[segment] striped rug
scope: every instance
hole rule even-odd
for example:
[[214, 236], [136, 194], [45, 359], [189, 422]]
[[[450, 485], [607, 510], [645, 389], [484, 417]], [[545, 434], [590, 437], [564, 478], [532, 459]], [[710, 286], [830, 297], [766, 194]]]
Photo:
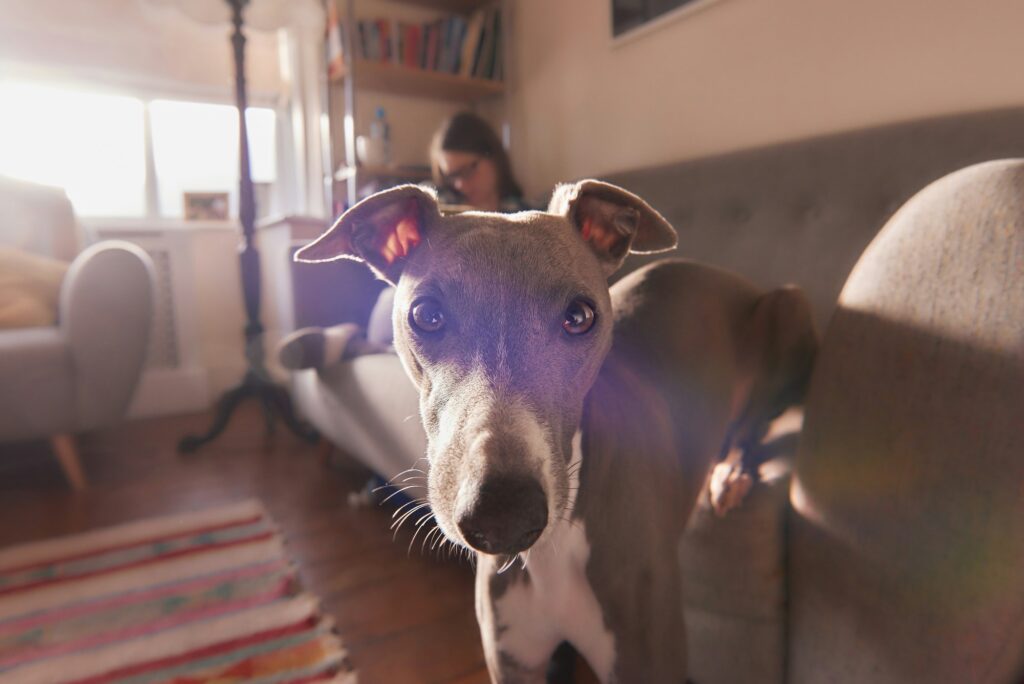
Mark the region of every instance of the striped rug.
[[261, 683], [356, 682], [329, 620], [318, 612], [318, 600], [300, 590], [296, 570], [285, 556], [280, 535], [259, 502], [249, 501], [217, 509], [152, 519], [78, 535], [0, 550], [0, 682], [53, 684], [57, 682], [147, 684], [170, 682], [181, 684], [247, 682]]

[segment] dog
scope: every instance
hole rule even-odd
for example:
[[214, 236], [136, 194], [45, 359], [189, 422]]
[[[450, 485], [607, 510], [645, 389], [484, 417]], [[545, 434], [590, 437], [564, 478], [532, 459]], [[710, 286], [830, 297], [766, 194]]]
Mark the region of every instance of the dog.
[[[657, 253], [675, 248], [678, 236], [670, 224], [642, 199], [614, 185], [588, 180], [557, 187], [547, 210], [505, 215], [480, 212], [443, 216], [432, 192], [416, 186], [403, 186], [373, 195], [345, 212], [330, 229], [295, 255], [300, 262], [328, 262], [346, 257], [365, 261], [381, 278], [397, 286], [393, 317], [396, 351], [419, 392], [421, 416], [428, 438], [428, 499], [443, 535], [476, 553], [476, 608], [488, 670], [496, 683], [543, 681], [552, 652], [565, 640], [572, 644], [602, 682], [686, 682], [687, 654], [677, 545], [712, 468], [726, 453], [758, 441], [770, 420], [801, 399], [818, 344], [808, 303], [796, 288], [765, 292], [725, 271], [681, 260], [661, 260], [633, 272], [609, 288], [608, 281], [630, 253]], [[734, 477], [719, 481], [719, 502], [732, 498]], [[743, 476], [749, 479], [757, 464], [745, 462]]]

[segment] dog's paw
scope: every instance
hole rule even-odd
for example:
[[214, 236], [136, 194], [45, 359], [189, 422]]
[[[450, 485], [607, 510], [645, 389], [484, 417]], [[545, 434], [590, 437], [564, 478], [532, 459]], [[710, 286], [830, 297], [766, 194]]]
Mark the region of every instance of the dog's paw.
[[731, 510], [740, 506], [743, 500], [752, 488], [754, 481], [750, 474], [746, 472], [738, 465], [725, 462], [721, 462], [715, 466], [712, 472], [709, 485], [709, 497], [712, 508], [719, 517], [723, 517]]

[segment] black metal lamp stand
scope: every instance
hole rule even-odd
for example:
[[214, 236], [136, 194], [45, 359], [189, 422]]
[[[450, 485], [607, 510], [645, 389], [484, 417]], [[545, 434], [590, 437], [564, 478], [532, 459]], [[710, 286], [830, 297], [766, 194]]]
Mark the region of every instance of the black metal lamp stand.
[[294, 434], [308, 442], [317, 442], [318, 436], [314, 429], [298, 420], [293, 411], [288, 393], [271, 380], [264, 363], [263, 326], [260, 320], [260, 268], [259, 253], [255, 245], [255, 201], [251, 176], [246, 118], [247, 100], [244, 66], [244, 50], [246, 39], [243, 33], [243, 10], [250, 0], [226, 0], [231, 7], [234, 30], [231, 37], [234, 53], [236, 84], [236, 100], [239, 116], [240, 176], [239, 211], [243, 232], [243, 239], [239, 254], [241, 274], [247, 320], [244, 332], [247, 371], [240, 384], [226, 392], [219, 401], [216, 417], [206, 434], [185, 436], [179, 443], [178, 448], [180, 452], [192, 452], [216, 438], [226, 427], [234, 411], [243, 400], [250, 398], [260, 400], [268, 435], [273, 435], [275, 418], [279, 417]]

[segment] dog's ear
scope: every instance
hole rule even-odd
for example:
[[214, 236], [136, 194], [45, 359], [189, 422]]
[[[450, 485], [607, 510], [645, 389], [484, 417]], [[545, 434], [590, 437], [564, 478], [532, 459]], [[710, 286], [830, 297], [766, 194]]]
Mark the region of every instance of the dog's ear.
[[677, 232], [660, 214], [639, 197], [617, 186], [594, 180], [585, 180], [572, 184], [564, 184], [556, 187], [547, 211], [566, 217], [598, 257], [607, 276], [616, 271], [629, 253], [654, 253], [670, 250], [677, 245]]
[[770, 422], [780, 415], [789, 407], [803, 403], [819, 346], [819, 340], [809, 302], [801, 290], [791, 285], [766, 293], [757, 299], [748, 318], [741, 327], [740, 362], [748, 377], [746, 385], [749, 389], [734, 408], [734, 433], [740, 445], [753, 440], [759, 440]]
[[382, 278], [393, 284], [397, 281], [407, 260], [423, 239], [424, 233], [440, 216], [436, 197], [431, 191], [415, 185], [405, 185], [377, 193], [359, 202], [347, 211], [321, 236], [298, 251], [294, 257], [295, 261], [307, 263], [327, 262], [345, 258], [365, 261]]

